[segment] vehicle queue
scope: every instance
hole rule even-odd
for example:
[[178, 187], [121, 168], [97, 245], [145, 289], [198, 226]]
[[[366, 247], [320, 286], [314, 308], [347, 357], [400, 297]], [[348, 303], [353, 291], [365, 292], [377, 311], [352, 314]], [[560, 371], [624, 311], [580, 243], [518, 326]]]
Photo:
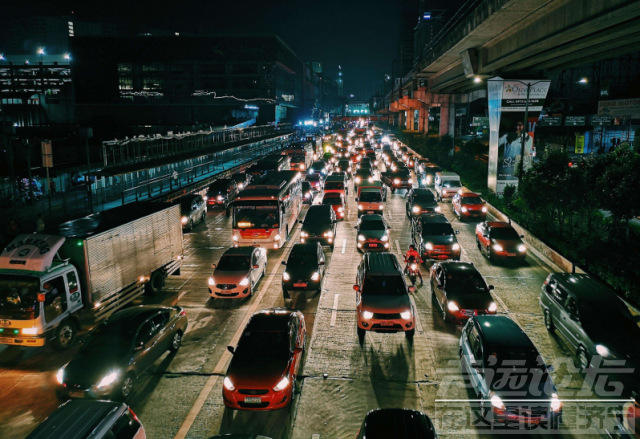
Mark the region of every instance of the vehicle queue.
[[[443, 321], [463, 325], [459, 351], [463, 373], [468, 376], [478, 400], [471, 405], [479, 416], [493, 423], [539, 425], [556, 430], [562, 417], [562, 402], [549, 374], [553, 369], [545, 363], [533, 342], [511, 318], [500, 314], [491, 292], [493, 288], [472, 263], [461, 262], [461, 248], [453, 228], [437, 204], [450, 197], [455, 215], [462, 220], [479, 221], [476, 228], [476, 247], [494, 263], [519, 262], [525, 259], [528, 247], [509, 223], [487, 220], [487, 206], [480, 196], [465, 189], [456, 174], [444, 171], [376, 128], [348, 132], [347, 136], [333, 135], [319, 155], [305, 144], [291, 156], [295, 163], [272, 158], [248, 179], [241, 189], [234, 180], [218, 184], [210, 197], [231, 209], [233, 246], [215, 264], [207, 286], [212, 297], [238, 300], [251, 296], [265, 274], [269, 251], [292, 245], [281, 280], [285, 307], [260, 310], [251, 317], [237, 345], [227, 347], [233, 356], [223, 380], [222, 401], [231, 410], [278, 410], [292, 405], [307, 343], [304, 315], [293, 308], [296, 302], [321, 291], [326, 274], [325, 247], [334, 248], [338, 222], [348, 216], [349, 181], [355, 182], [352, 195], [357, 203], [356, 247], [363, 255], [355, 276], [357, 336], [362, 345], [368, 331], [383, 333], [403, 332], [411, 343], [415, 334], [417, 309], [409, 297], [416, 291], [413, 278], [410, 287], [405, 277], [422, 262], [428, 266], [428, 291]], [[126, 309], [115, 314], [91, 334], [80, 354], [58, 372], [59, 393], [64, 399], [76, 396], [86, 380], [71, 377], [83, 373], [88, 356], [97, 354], [94, 347], [109, 344], [104, 338], [111, 324], [142, 347], [162, 334], [159, 352], [179, 349], [186, 326], [186, 314], [181, 308], [141, 307], [137, 312]], [[611, 291], [587, 275], [551, 274], [542, 288], [541, 304], [547, 330], [570, 334], [563, 319], [565, 312], [576, 326], [580, 323], [580, 313], [587, 314], [585, 306], [600, 292], [611, 300], [597, 302], [615, 317], [629, 319], [621, 302]], [[400, 409], [374, 410], [367, 415], [358, 437], [378, 437], [393, 419], [417, 418], [406, 430], [406, 437], [438, 437], [432, 422], [424, 413]], [[402, 264], [390, 250], [391, 232], [386, 216], [387, 187], [392, 193], [405, 189], [406, 214], [411, 220], [411, 248]], [[102, 368], [93, 375], [103, 377], [83, 397], [99, 396], [125, 401], [134, 390], [133, 371]], [[503, 378], [500, 366], [514, 360], [524, 361], [527, 383], [541, 392], [528, 394], [524, 401], [510, 401], [508, 389], [497, 390], [494, 382]], [[582, 368], [586, 370], [596, 357], [621, 357], [624, 347], [610, 339], [606, 345], [586, 338], [572, 341]], [[290, 242], [295, 223], [302, 224], [299, 242]], [[303, 221], [301, 217], [303, 201], [311, 203]], [[573, 285], [587, 285], [589, 294]], [[135, 356], [139, 346], [135, 342], [130, 355]], [[384, 163], [387, 170], [380, 172], [378, 163]], [[381, 424], [378, 432], [372, 430], [373, 424]], [[131, 424], [140, 425], [136, 415]], [[162, 329], [171, 324], [171, 332]]]

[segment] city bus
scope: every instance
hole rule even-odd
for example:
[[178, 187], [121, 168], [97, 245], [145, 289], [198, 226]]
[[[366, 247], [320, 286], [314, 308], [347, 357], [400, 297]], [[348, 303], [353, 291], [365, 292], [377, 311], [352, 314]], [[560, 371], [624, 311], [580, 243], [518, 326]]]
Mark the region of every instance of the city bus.
[[301, 172], [290, 171], [270, 171], [266, 176], [252, 183], [237, 195], [233, 203], [232, 231], [232, 239], [234, 246], [250, 245], [262, 247], [266, 249], [279, 249], [284, 245], [299, 216], [302, 205]]
[[311, 142], [307, 141], [302, 142], [297, 142], [292, 144], [286, 148], [283, 154], [290, 156], [290, 170], [306, 171], [311, 165], [315, 159], [315, 152]]
[[269, 171], [275, 171], [290, 170], [290, 162], [291, 160], [289, 155], [284, 155], [277, 153], [266, 156], [247, 170], [247, 173], [251, 174], [255, 179], [264, 176]]

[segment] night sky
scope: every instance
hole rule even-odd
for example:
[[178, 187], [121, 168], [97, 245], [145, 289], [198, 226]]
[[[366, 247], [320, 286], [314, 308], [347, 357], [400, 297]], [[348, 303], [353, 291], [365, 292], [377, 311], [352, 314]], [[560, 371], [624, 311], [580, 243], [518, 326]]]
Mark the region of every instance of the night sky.
[[279, 35], [303, 61], [322, 61], [326, 73], [336, 79], [338, 65], [342, 66], [346, 94], [354, 93], [367, 98], [378, 88], [385, 73], [391, 73], [392, 60], [396, 56], [400, 29], [400, 0], [324, 0], [315, 2], [302, 0], [257, 1], [253, 0], [237, 1], [186, 0], [169, 2], [142, 0], [111, 0], [107, 1], [83, 0], [30, 0], [23, 2], [0, 2], [0, 14], [6, 18], [15, 14], [23, 16], [38, 15], [65, 15], [71, 12], [77, 20], [119, 22], [127, 24], [145, 25], [169, 30], [223, 34], [243, 34], [266, 33]]

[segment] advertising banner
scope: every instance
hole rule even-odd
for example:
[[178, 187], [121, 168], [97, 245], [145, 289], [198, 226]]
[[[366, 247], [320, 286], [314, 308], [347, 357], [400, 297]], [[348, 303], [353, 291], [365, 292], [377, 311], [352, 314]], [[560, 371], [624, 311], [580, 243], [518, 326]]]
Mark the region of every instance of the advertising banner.
[[623, 99], [619, 100], [615, 100], [599, 101], [598, 106], [598, 115], [606, 115], [615, 117], [640, 118], [640, 99]]
[[579, 154], [583, 154], [584, 152], [585, 135], [577, 135], [576, 138], [575, 149], [575, 153]]
[[565, 126], [585, 126], [586, 124], [586, 116], [566, 116], [565, 119]]
[[473, 117], [471, 126], [488, 126], [489, 124], [489, 118], [487, 117]]
[[[503, 80], [499, 77], [487, 80], [488, 86], [489, 120], [490, 124], [488, 186], [499, 196], [502, 195], [507, 185], [517, 186], [518, 182], [516, 175], [516, 171], [523, 156], [523, 166], [525, 170], [531, 166], [535, 152], [533, 145], [535, 128], [538, 122], [539, 114], [542, 109], [550, 83], [549, 81], [533, 80]], [[525, 112], [527, 100], [527, 87], [529, 87], [529, 102], [527, 120], [525, 120]]]

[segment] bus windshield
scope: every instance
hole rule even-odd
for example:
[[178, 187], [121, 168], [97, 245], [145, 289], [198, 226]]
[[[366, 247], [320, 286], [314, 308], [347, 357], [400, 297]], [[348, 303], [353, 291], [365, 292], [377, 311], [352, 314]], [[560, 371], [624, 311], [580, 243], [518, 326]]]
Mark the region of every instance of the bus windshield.
[[0, 276], [0, 312], [34, 312], [38, 309], [37, 302], [37, 295], [40, 290], [40, 282], [38, 278], [30, 276]]
[[264, 229], [279, 228], [279, 213], [277, 204], [271, 205], [260, 205], [234, 206], [234, 218], [233, 228], [246, 229], [259, 228]]

